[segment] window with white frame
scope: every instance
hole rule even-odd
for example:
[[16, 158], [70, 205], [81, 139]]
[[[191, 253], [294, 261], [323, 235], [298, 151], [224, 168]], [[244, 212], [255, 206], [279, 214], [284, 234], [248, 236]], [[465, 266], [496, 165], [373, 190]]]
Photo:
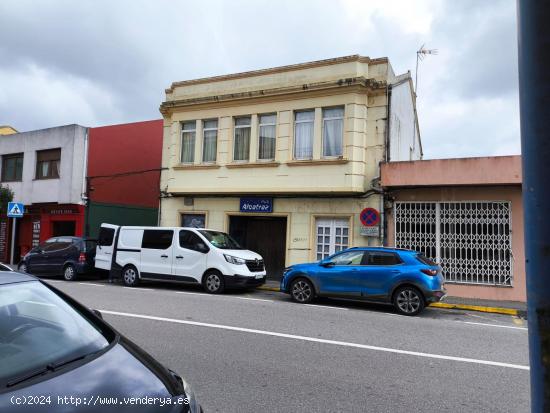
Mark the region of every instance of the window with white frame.
[[333, 108], [323, 108], [323, 157], [337, 157], [342, 156], [343, 150], [343, 135], [344, 113], [344, 107], [337, 107]]
[[349, 219], [343, 218], [316, 218], [316, 259], [321, 260], [335, 253], [348, 248], [349, 244]]
[[196, 121], [188, 121], [182, 123], [181, 142], [181, 163], [193, 163], [194, 161], [195, 144], [196, 130]]
[[294, 155], [295, 159], [312, 159], [313, 155], [314, 122], [315, 116], [315, 110], [309, 110], [305, 111], [295, 111], [294, 136]]
[[259, 115], [259, 143], [258, 160], [271, 160], [275, 159], [276, 133], [276, 121], [277, 117], [276, 114], [268, 114], [264, 115]]
[[396, 202], [395, 207], [395, 243], [397, 247], [415, 250], [438, 263], [442, 268], [442, 273], [447, 282], [492, 285], [512, 285], [513, 275], [511, 240], [511, 204], [507, 201], [466, 201], [462, 202]]
[[217, 146], [218, 124], [218, 120], [205, 120], [203, 123], [203, 163], [215, 163], [217, 155]]
[[250, 156], [250, 147], [251, 125], [251, 116], [241, 117], [235, 118], [234, 133], [234, 154], [233, 159], [236, 161], [248, 161]]

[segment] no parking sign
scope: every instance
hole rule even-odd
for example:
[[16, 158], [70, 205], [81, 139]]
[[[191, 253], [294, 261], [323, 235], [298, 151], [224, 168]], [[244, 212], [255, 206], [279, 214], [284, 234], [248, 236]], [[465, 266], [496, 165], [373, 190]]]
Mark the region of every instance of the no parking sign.
[[369, 207], [362, 210], [360, 214], [360, 220], [363, 225], [360, 232], [364, 236], [378, 237], [380, 233], [379, 228], [380, 218], [380, 214], [378, 210]]
[[379, 224], [380, 220], [380, 214], [377, 209], [371, 208], [366, 208], [361, 211], [360, 216], [361, 223], [365, 226], [374, 226]]

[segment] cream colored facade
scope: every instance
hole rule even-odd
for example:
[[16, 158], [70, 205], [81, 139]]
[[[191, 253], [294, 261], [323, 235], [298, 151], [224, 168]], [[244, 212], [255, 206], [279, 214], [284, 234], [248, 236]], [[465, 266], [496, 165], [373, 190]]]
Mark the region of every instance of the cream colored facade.
[[[231, 219], [236, 216], [286, 217], [284, 265], [315, 260], [317, 248], [316, 223], [320, 219], [335, 219], [348, 221], [348, 246], [379, 245], [383, 242], [383, 227], [379, 237], [362, 237], [359, 214], [364, 207], [372, 207], [383, 211], [381, 196], [371, 188], [379, 174], [379, 163], [388, 158], [388, 143], [391, 138], [388, 127], [388, 119], [396, 119], [389, 112], [392, 82], [399, 80], [399, 85], [403, 85], [403, 76], [396, 78], [387, 58], [373, 59], [354, 55], [346, 57], [263, 70], [174, 83], [166, 91], [166, 101], [159, 107], [164, 119], [163, 168], [161, 176], [161, 203], [160, 226], [181, 225], [181, 216], [186, 213], [205, 214], [206, 227], [229, 232]], [[343, 108], [342, 152], [339, 156], [323, 157], [323, 108]], [[314, 110], [312, 154], [310, 159], [295, 159], [295, 113], [302, 110]], [[276, 114], [274, 159], [258, 160], [259, 117], [264, 114]], [[250, 144], [248, 161], [234, 160], [235, 119], [242, 116], [250, 116]], [[244, 195], [273, 198], [273, 212], [261, 214], [239, 213], [239, 201]], [[203, 127], [208, 120], [217, 120], [217, 146], [215, 162], [203, 162]], [[399, 135], [405, 144], [416, 149], [409, 154], [415, 159], [421, 157], [421, 148], [411, 88], [411, 110], [400, 122], [414, 119], [414, 123], [407, 128], [400, 126], [400, 130], [411, 130], [410, 136]], [[195, 125], [194, 160], [182, 163], [182, 125], [185, 121]], [[410, 88], [410, 76], [406, 76], [405, 86]]]

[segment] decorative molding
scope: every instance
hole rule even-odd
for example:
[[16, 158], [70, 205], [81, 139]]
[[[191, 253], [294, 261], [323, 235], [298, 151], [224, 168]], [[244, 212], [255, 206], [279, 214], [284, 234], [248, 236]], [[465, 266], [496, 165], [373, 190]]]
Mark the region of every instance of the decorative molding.
[[291, 166], [301, 166], [324, 165], [332, 165], [345, 164], [349, 162], [349, 159], [340, 158], [338, 159], [326, 159], [304, 160], [294, 160], [286, 162], [286, 165]]
[[268, 89], [262, 89], [253, 91], [191, 98], [185, 99], [169, 100], [161, 103], [159, 110], [163, 115], [167, 115], [170, 111], [176, 109], [193, 107], [193, 109], [200, 109], [204, 106], [209, 107], [232, 103], [242, 104], [242, 100], [271, 100], [279, 98], [288, 99], [288, 95], [303, 94], [312, 95], [320, 93], [327, 95], [346, 93], [376, 92], [379, 91], [385, 92], [388, 85], [386, 81], [380, 81], [362, 76], [356, 77], [298, 85]]
[[220, 165], [216, 164], [180, 164], [173, 166], [172, 169], [177, 170], [191, 170], [198, 169], [196, 170], [207, 169], [216, 169], [220, 168]]
[[249, 163], [245, 162], [239, 163], [233, 163], [227, 164], [224, 166], [230, 169], [237, 168], [246, 168], [267, 167], [278, 167], [280, 164], [280, 162], [272, 161], [268, 161], [270, 162], [253, 162]]

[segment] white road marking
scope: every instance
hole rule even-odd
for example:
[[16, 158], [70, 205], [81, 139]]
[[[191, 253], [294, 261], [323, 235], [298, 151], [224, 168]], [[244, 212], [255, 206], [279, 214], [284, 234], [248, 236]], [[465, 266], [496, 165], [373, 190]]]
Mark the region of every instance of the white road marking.
[[215, 298], [231, 298], [245, 300], [259, 301], [268, 302], [273, 302], [273, 300], [263, 299], [248, 297], [231, 296], [223, 295], [213, 295], [205, 293], [186, 292], [182, 291], [176, 291], [174, 292], [178, 294], [195, 295], [204, 297]]
[[123, 286], [122, 288], [133, 290], [146, 291], [155, 291], [155, 289], [143, 288], [135, 287], [131, 287]]
[[460, 321], [461, 323], [475, 325], [486, 326], [502, 328], [513, 329], [519, 330], [523, 330], [527, 331], [528, 329], [524, 327], [509, 326], [503, 325], [494, 324], [480, 323], [476, 322]]
[[529, 370], [529, 366], [516, 364], [476, 359], [451, 356], [411, 351], [348, 342], [332, 340], [282, 333], [224, 325], [160, 317], [139, 314], [127, 313], [101, 309], [100, 312], [111, 315], [159, 321], [219, 329], [269, 336], [285, 338], [326, 344], [384, 352], [428, 358], [445, 360], [500, 367], [524, 370]]
[[84, 282], [78, 282], [78, 284], [84, 285], [88, 285], [101, 287], [105, 287], [105, 285], [104, 284], [100, 284]]
[[325, 305], [309, 304], [303, 304], [303, 306], [312, 307], [324, 308], [331, 309], [348, 310], [349, 310], [349, 308], [343, 307], [329, 306]]

